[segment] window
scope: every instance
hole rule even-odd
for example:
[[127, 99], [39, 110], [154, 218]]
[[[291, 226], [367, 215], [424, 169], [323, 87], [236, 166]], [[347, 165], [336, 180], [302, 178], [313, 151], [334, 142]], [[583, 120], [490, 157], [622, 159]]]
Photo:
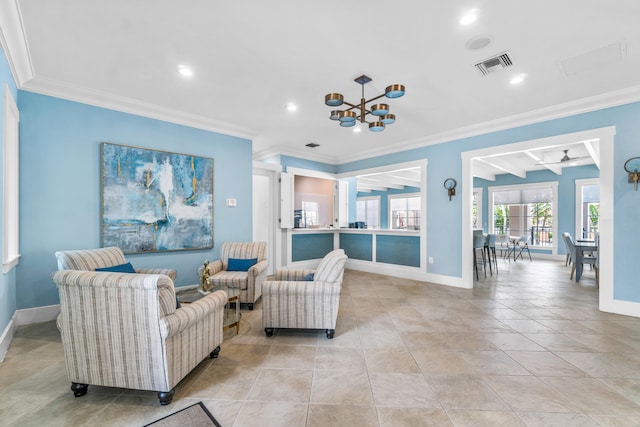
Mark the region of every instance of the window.
[[595, 236], [599, 231], [600, 199], [600, 190], [599, 179], [590, 179], [576, 180], [576, 239], [586, 239], [595, 240]]
[[490, 187], [491, 213], [493, 217], [492, 232], [513, 236], [527, 235], [531, 246], [551, 247], [554, 243], [553, 237], [555, 232], [556, 214], [554, 208], [557, 204], [557, 181], [545, 183], [499, 187]]
[[472, 212], [472, 216], [473, 224], [472, 229], [479, 229], [483, 228], [482, 217], [482, 188], [473, 188]]
[[420, 202], [420, 196], [415, 194], [408, 195], [406, 194], [396, 196], [389, 196], [389, 207], [390, 229], [420, 230], [420, 217], [421, 213]]
[[360, 222], [364, 222], [368, 228], [379, 228], [380, 224], [379, 220], [380, 214], [380, 197], [364, 197], [357, 199], [357, 209], [356, 220]]
[[302, 209], [301, 216], [302, 222], [301, 227], [306, 228], [312, 226], [318, 226], [318, 202], [301, 201]]
[[19, 113], [8, 86], [4, 84], [4, 124], [3, 147], [3, 183], [4, 187], [3, 210], [4, 219], [3, 226], [3, 273], [10, 271], [19, 261], [19, 195], [19, 136], [18, 132], [19, 118]]

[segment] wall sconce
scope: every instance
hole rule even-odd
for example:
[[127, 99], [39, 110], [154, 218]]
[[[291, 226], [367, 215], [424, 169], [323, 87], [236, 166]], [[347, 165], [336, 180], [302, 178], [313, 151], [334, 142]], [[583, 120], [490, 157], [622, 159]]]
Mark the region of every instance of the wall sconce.
[[625, 162], [624, 167], [625, 171], [629, 174], [628, 177], [628, 183], [634, 183], [634, 190], [637, 190], [638, 184], [639, 179], [640, 181], [640, 157], [634, 157], [629, 159]]
[[451, 197], [455, 195], [455, 190], [457, 183], [455, 179], [451, 178], [447, 178], [444, 182], [444, 188], [447, 189], [447, 190], [450, 202], [451, 201]]

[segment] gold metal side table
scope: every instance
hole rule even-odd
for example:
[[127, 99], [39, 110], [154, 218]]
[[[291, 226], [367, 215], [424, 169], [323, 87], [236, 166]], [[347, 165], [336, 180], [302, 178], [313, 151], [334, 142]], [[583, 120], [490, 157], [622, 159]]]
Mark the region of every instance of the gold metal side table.
[[[225, 291], [227, 294], [227, 301], [224, 314], [224, 329], [236, 328], [236, 334], [239, 334], [239, 328], [241, 315], [240, 310], [240, 304], [239, 300], [240, 294], [240, 289], [221, 285], [214, 286], [207, 292], [202, 291], [199, 285], [192, 285], [183, 287], [176, 288], [176, 296], [181, 304], [188, 304], [196, 301], [213, 292], [221, 290]], [[235, 308], [231, 308], [231, 304], [235, 304]]]

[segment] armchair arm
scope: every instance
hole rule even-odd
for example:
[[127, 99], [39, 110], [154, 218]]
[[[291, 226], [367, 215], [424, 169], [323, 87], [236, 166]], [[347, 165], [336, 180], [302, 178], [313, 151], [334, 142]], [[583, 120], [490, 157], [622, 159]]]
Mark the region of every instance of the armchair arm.
[[163, 274], [169, 277], [170, 277], [174, 282], [177, 275], [177, 271], [175, 269], [155, 268], [138, 268], [140, 269], [136, 269], [136, 273], [141, 274]]
[[[223, 270], [223, 265], [221, 260], [217, 260], [208, 264], [207, 268], [209, 272], [210, 277], [211, 276]], [[199, 275], [201, 276], [201, 272]]]
[[307, 275], [315, 272], [315, 270], [305, 269], [281, 269], [276, 272], [275, 281], [301, 281]]
[[166, 338], [175, 335], [189, 327], [203, 318], [217, 311], [223, 311], [227, 301], [227, 294], [223, 291], [216, 291], [190, 304], [184, 304], [173, 313], [161, 319], [161, 335]]
[[263, 296], [267, 297], [273, 295], [297, 295], [308, 296], [312, 295], [319, 296], [339, 296], [341, 289], [341, 282], [320, 282], [298, 281], [265, 281], [263, 285]]
[[248, 273], [251, 276], [257, 276], [263, 272], [267, 270], [268, 264], [267, 260], [262, 260], [260, 261], [249, 268]]

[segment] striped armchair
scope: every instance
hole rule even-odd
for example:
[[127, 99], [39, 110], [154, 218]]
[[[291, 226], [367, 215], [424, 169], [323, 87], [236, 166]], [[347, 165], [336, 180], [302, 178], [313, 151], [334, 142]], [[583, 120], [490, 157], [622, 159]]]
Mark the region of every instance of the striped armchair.
[[[328, 339], [334, 338], [344, 269], [347, 257], [342, 249], [337, 249], [324, 256], [316, 270], [296, 270], [286, 269], [278, 271], [274, 281], [266, 281], [263, 285], [263, 299], [262, 303], [263, 317], [263, 326], [268, 337], [272, 336], [275, 328], [324, 329]], [[306, 281], [302, 279], [313, 273], [313, 281]]]
[[52, 277], [58, 288], [60, 299], [60, 314], [56, 322], [61, 334], [67, 372], [72, 385], [71, 389], [76, 397], [86, 395], [89, 385], [156, 391], [161, 405], [171, 404], [175, 391], [175, 386], [206, 357], [217, 357], [223, 338], [223, 318], [227, 295], [222, 291], [214, 292], [193, 303], [176, 308], [176, 298], [173, 280], [165, 274], [137, 274], [72, 270], [58, 270]]
[[[113, 267], [127, 263], [123, 251], [118, 247], [105, 247], [105, 248], [81, 250], [59, 251], [55, 253], [58, 265], [58, 270], [76, 270], [93, 271], [97, 268]], [[174, 281], [176, 277], [176, 270], [172, 269], [158, 268], [153, 269], [136, 269], [136, 273], [153, 274], [163, 274], [168, 276]]]
[[[221, 285], [236, 288], [240, 288], [240, 302], [248, 304], [249, 310], [253, 310], [254, 303], [262, 296], [262, 286], [267, 276], [267, 267], [268, 267], [266, 242], [224, 242], [221, 248], [220, 259], [210, 263], [206, 267], [208, 271], [209, 281], [211, 285]], [[229, 271], [229, 258], [240, 259], [257, 259], [257, 263], [252, 266], [246, 271]], [[204, 266], [198, 268], [198, 276], [202, 277]]]

